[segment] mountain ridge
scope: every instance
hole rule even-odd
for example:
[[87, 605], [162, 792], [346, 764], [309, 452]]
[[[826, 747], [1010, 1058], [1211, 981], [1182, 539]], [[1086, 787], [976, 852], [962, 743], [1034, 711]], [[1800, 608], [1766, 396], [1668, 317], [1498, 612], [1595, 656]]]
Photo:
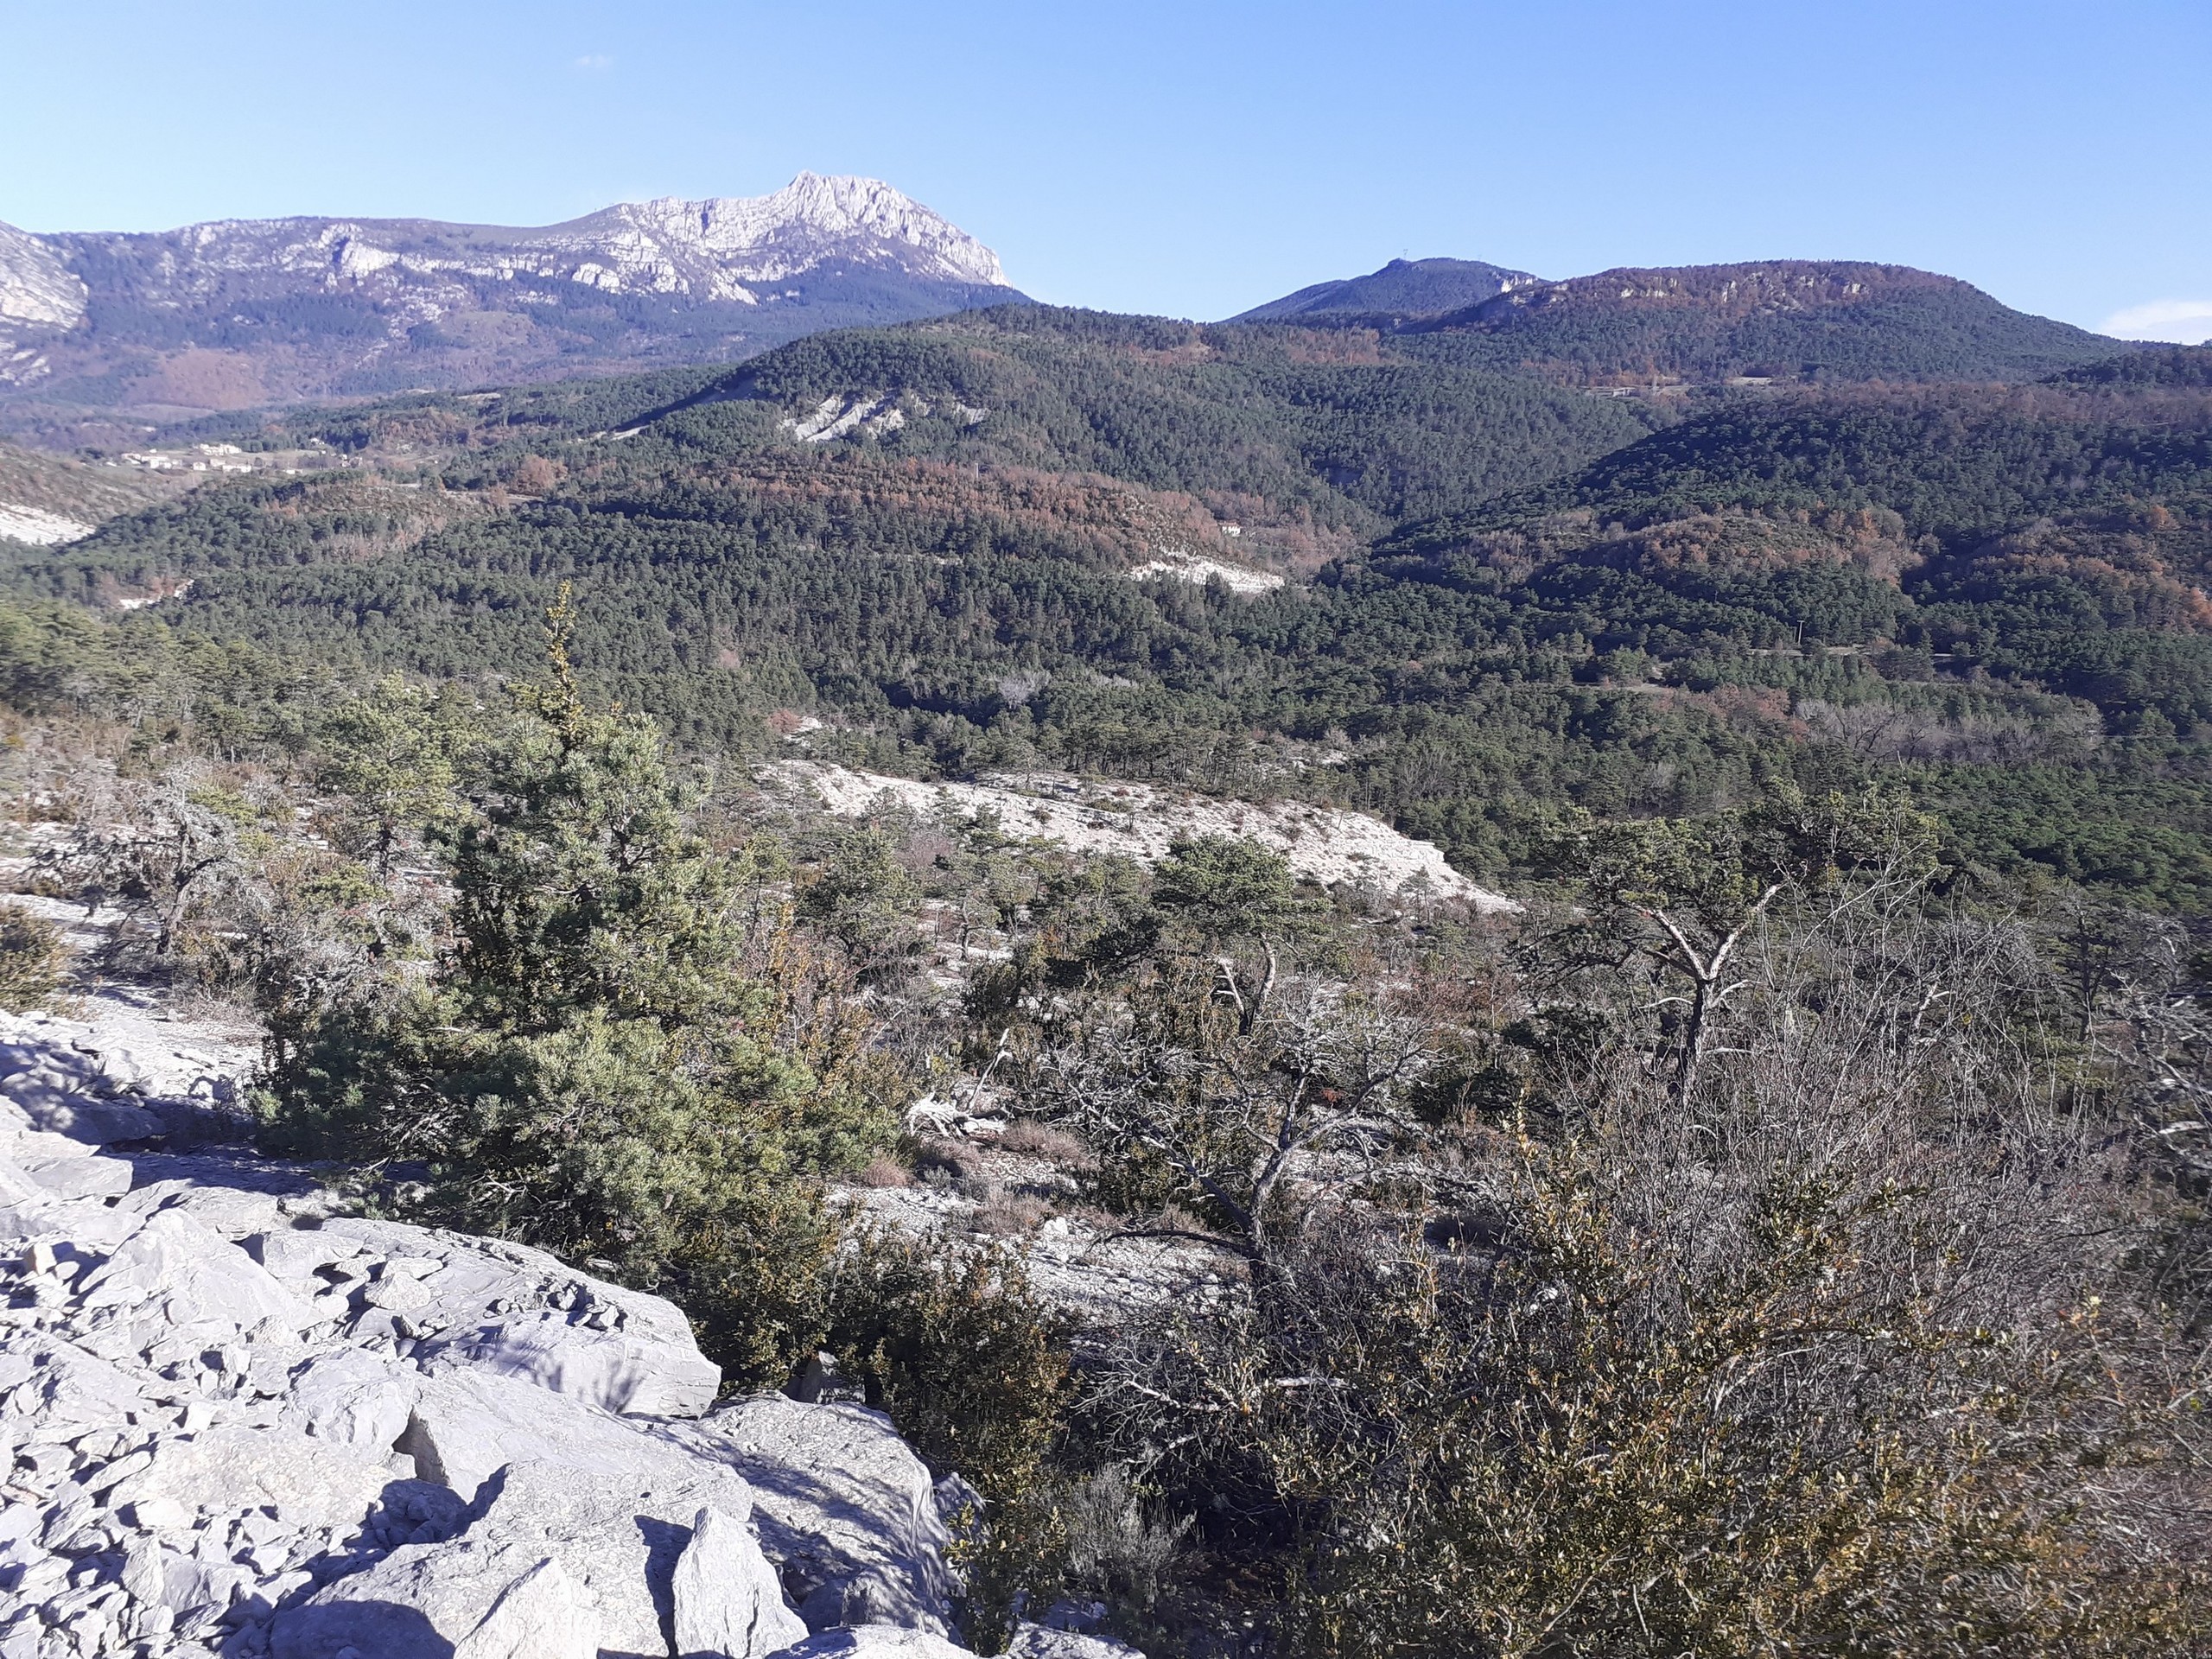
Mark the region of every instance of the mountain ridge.
[[880, 180], [804, 174], [770, 195], [621, 202], [553, 226], [508, 227], [421, 219], [311, 216], [209, 221], [162, 232], [34, 233], [0, 225], [0, 415], [8, 423], [169, 421], [182, 414], [616, 369], [637, 365], [734, 359], [823, 327], [901, 321], [1022, 298], [993, 250]]
[[[1242, 314], [1234, 322], [1293, 321], [1314, 328], [1370, 329], [1396, 338], [1401, 350], [1605, 390], [1738, 381], [2030, 380], [2137, 351], [2139, 346], [2013, 309], [1961, 279], [1908, 266], [1866, 261], [1783, 259], [1681, 267], [1618, 267], [1576, 278], [1501, 281], [1497, 290], [1454, 308], [1357, 307], [1325, 283]], [[1354, 291], [1374, 277], [1334, 287]]]

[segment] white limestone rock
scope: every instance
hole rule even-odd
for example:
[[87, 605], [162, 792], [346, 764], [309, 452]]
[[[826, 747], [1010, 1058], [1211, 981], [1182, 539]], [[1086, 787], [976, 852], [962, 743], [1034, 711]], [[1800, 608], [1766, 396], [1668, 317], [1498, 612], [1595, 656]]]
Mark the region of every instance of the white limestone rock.
[[397, 1449], [411, 1458], [421, 1478], [448, 1487], [467, 1500], [474, 1500], [487, 1480], [504, 1466], [519, 1462], [541, 1461], [572, 1471], [581, 1484], [626, 1474], [645, 1462], [680, 1462], [664, 1444], [645, 1438], [619, 1417], [512, 1377], [454, 1370], [423, 1376]]
[[282, 1198], [275, 1193], [225, 1186], [213, 1186], [188, 1179], [174, 1178], [143, 1184], [127, 1192], [121, 1207], [140, 1214], [175, 1213], [185, 1215], [227, 1241], [238, 1242], [258, 1232], [275, 1230], [288, 1225]]
[[4, 1401], [10, 1426], [34, 1427], [69, 1436], [128, 1422], [131, 1417], [154, 1410], [143, 1379], [115, 1363], [98, 1357], [64, 1338], [43, 1335], [14, 1341], [0, 1355], [0, 1401]]
[[772, 1659], [969, 1659], [969, 1652], [942, 1635], [929, 1630], [881, 1624], [868, 1624], [825, 1631], [780, 1651]]
[[810, 1630], [876, 1623], [944, 1634], [950, 1625], [950, 1585], [942, 1554], [950, 1535], [939, 1514], [931, 1473], [882, 1414], [855, 1406], [802, 1403], [779, 1396], [760, 1396], [722, 1408], [696, 1422], [664, 1425], [663, 1437], [706, 1456], [726, 1459], [753, 1487], [756, 1530]]
[[17, 1166], [36, 1186], [53, 1197], [65, 1199], [120, 1197], [130, 1190], [134, 1171], [130, 1162], [118, 1158], [82, 1155], [79, 1155], [26, 1160]]
[[806, 1638], [807, 1626], [787, 1604], [776, 1573], [765, 1558], [744, 1514], [708, 1507], [696, 1516], [691, 1537], [677, 1565], [671, 1586], [675, 1659], [757, 1659]]
[[305, 1301], [280, 1285], [248, 1255], [181, 1209], [168, 1209], [153, 1215], [79, 1286], [79, 1298], [83, 1307], [156, 1306], [175, 1324], [221, 1319], [249, 1331], [265, 1319], [298, 1331], [320, 1322], [320, 1316]]
[[[296, 1606], [277, 1611], [269, 1627], [271, 1659], [338, 1659], [349, 1653], [367, 1659], [451, 1659], [457, 1645], [488, 1625], [486, 1645], [500, 1635], [531, 1625], [551, 1649], [597, 1656], [603, 1634], [597, 1614], [563, 1571], [559, 1580], [531, 1582], [551, 1560], [502, 1546], [464, 1539], [452, 1543], [403, 1547], [365, 1571], [337, 1580]], [[566, 1626], [548, 1630], [548, 1622]]]
[[85, 318], [89, 294], [83, 281], [69, 270], [60, 256], [44, 238], [0, 223], [0, 321], [60, 329], [71, 328]]
[[601, 1331], [572, 1322], [569, 1315], [551, 1311], [477, 1325], [437, 1344], [420, 1359], [433, 1374], [456, 1367], [515, 1377], [616, 1414], [660, 1417], [699, 1415], [712, 1404], [720, 1384], [720, 1369], [700, 1355], [688, 1337], [681, 1344]]
[[27, 1202], [34, 1205], [41, 1204], [53, 1196], [50, 1190], [34, 1179], [29, 1172], [12, 1160], [0, 1160], [0, 1203], [16, 1204]]
[[[0, 1097], [0, 1465], [13, 1482], [0, 1511], [0, 1657], [86, 1653], [505, 1659], [716, 1654], [758, 1659], [836, 1623], [899, 1627], [861, 1639], [885, 1651], [947, 1653], [944, 1536], [926, 1470], [877, 1414], [765, 1398], [700, 1417], [720, 1380], [672, 1304], [595, 1280], [537, 1250], [397, 1224], [336, 1217], [301, 1173], [232, 1149], [110, 1154], [31, 1122], [31, 1109]], [[0, 1081], [74, 1100], [86, 1079], [73, 1059], [5, 1067]]]
[[408, 1429], [420, 1390], [420, 1376], [411, 1367], [391, 1357], [356, 1348], [343, 1347], [318, 1353], [292, 1370], [284, 1402], [286, 1420], [315, 1440], [367, 1450], [380, 1458], [393, 1448]]
[[[416, 1357], [428, 1370], [466, 1369], [514, 1376], [612, 1411], [640, 1415], [694, 1415], [709, 1406], [720, 1384], [720, 1370], [700, 1353], [687, 1319], [667, 1300], [586, 1277], [548, 1254], [520, 1245], [378, 1221], [336, 1218], [320, 1230], [357, 1243], [370, 1258], [416, 1263], [403, 1274], [416, 1287], [380, 1292], [366, 1300], [404, 1317], [410, 1334], [431, 1339]], [[388, 1274], [372, 1266], [368, 1275], [378, 1283]]]
[[[556, 1561], [578, 1590], [577, 1601], [594, 1611], [598, 1648], [607, 1654], [666, 1656], [677, 1609], [675, 1585], [702, 1509], [741, 1514], [750, 1498], [743, 1481], [713, 1467], [670, 1465], [645, 1478], [613, 1475], [581, 1482], [569, 1465], [527, 1461], [505, 1468], [481, 1497], [466, 1533], [451, 1541], [402, 1548], [366, 1570], [337, 1580], [275, 1621], [272, 1635], [276, 1659], [326, 1659], [350, 1643], [364, 1652], [412, 1653], [419, 1649], [404, 1644], [423, 1633], [456, 1644], [489, 1619], [500, 1597], [543, 1562]], [[757, 1577], [766, 1570], [746, 1560], [735, 1539], [709, 1541], [717, 1558]]]
[[1178, 836], [1216, 836], [1252, 840], [1281, 855], [1296, 874], [1331, 886], [1372, 887], [1397, 893], [1461, 901], [1483, 912], [1517, 911], [1518, 902], [1481, 887], [1451, 867], [1436, 844], [1407, 836], [1370, 815], [1292, 800], [1256, 803], [1225, 801], [1148, 785], [1091, 783], [1065, 774], [1005, 774], [971, 783], [925, 782], [853, 771], [826, 763], [793, 760], [761, 768], [761, 780], [804, 790], [835, 815], [864, 817], [887, 795], [925, 817], [947, 810], [972, 819], [989, 815], [1007, 834], [1154, 863], [1166, 855]]
[[10, 1201], [0, 1198], [0, 1244], [22, 1244], [41, 1240], [71, 1244], [84, 1251], [104, 1255], [118, 1247], [141, 1229], [143, 1217], [114, 1208], [100, 1199], [59, 1200], [41, 1189], [35, 1189], [38, 1196]]
[[283, 1427], [237, 1422], [163, 1436], [155, 1442], [141, 1465], [105, 1489], [105, 1503], [112, 1510], [168, 1501], [185, 1511], [225, 1513], [266, 1510], [289, 1532], [357, 1529], [379, 1502], [393, 1475], [381, 1460]]
[[482, 1621], [454, 1647], [454, 1659], [597, 1659], [601, 1649], [601, 1624], [589, 1594], [566, 1573], [557, 1559], [547, 1559], [507, 1587]]

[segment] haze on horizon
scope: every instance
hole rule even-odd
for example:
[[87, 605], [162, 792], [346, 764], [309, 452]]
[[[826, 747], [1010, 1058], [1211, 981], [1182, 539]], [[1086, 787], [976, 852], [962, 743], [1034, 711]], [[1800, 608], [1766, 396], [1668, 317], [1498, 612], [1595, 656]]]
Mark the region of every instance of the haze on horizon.
[[2, 219], [35, 231], [164, 228], [199, 219], [308, 213], [549, 224], [625, 199], [764, 194], [802, 170], [881, 177], [997, 249], [1015, 283], [1040, 299], [1115, 309], [1218, 318], [1314, 282], [1370, 271], [1395, 256], [1474, 257], [1560, 277], [1617, 266], [1840, 257], [1906, 264], [1962, 277], [2017, 308], [2133, 337], [2195, 340], [2212, 334], [2212, 181], [2201, 161], [2212, 13], [2182, 0], [2124, 0], [2094, 15], [2049, 4], [1876, 3], [1815, 14], [1730, 3], [1658, 9], [1602, 0], [1548, 7], [1395, 3], [1347, 15], [1317, 4], [1131, 4], [1106, 14], [973, 1], [929, 16], [870, 0], [831, 14], [749, 4], [479, 3], [464, 10], [399, 0], [371, 14], [134, 1], [67, 10], [0, 0]]

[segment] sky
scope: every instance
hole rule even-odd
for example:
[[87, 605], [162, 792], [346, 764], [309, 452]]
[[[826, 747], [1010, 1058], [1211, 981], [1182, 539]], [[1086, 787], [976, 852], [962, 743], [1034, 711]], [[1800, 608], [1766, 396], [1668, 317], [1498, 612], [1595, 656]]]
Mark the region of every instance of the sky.
[[1460, 256], [1562, 277], [1607, 268], [1799, 257], [1900, 262], [1966, 278], [2014, 307], [2134, 337], [2196, 340], [2212, 334], [2212, 0], [1674, 3], [1660, 0], [1514, 0], [1514, 3], [922, 0], [769, 5], [697, 0], [377, 0], [378, 3], [0, 0], [0, 219], [32, 231], [161, 229], [205, 219], [306, 213], [548, 224], [624, 199], [765, 194], [801, 170], [882, 177], [995, 247], [1018, 287], [1051, 302], [1211, 319], [1399, 257]]

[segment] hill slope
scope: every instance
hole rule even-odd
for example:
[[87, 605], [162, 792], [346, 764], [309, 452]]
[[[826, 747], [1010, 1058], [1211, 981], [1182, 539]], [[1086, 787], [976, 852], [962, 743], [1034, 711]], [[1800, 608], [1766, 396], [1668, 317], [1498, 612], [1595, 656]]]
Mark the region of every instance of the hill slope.
[[56, 545], [89, 536], [102, 520], [136, 512], [176, 492], [178, 482], [174, 477], [118, 467], [90, 466], [48, 454], [0, 444], [0, 538], [33, 545]]
[[1568, 281], [1522, 287], [1412, 327], [1433, 337], [1433, 349], [1456, 360], [1529, 368], [1576, 382], [1602, 384], [1677, 380], [1707, 384], [1741, 376], [1796, 381], [2025, 379], [2120, 355], [2137, 348], [2067, 325], [2012, 310], [1965, 282], [1905, 267], [1851, 262], [1776, 261], [1675, 269], [1618, 269]]
[[1366, 276], [1320, 283], [1239, 314], [1232, 322], [1289, 321], [1330, 316], [1429, 316], [1459, 310], [1541, 280], [1531, 274], [1482, 262], [1443, 258], [1395, 259]]
[[604, 372], [632, 365], [732, 360], [818, 329], [925, 316], [1016, 297], [989, 249], [888, 186], [872, 180], [802, 175], [769, 197], [625, 203], [560, 226], [525, 230], [413, 220], [314, 219], [218, 222], [157, 234], [31, 234], [0, 228], [0, 418], [18, 428], [86, 421], [157, 421], [273, 403]]
[[814, 445], [878, 444], [893, 452], [976, 463], [1099, 473], [1154, 488], [1205, 496], [1224, 518], [1253, 524], [1289, 521], [1366, 531], [1409, 513], [1477, 499], [1560, 474], [1649, 431], [1655, 417], [1483, 368], [1421, 361], [1326, 332], [1214, 326], [1024, 306], [999, 308], [889, 330], [841, 333], [800, 341], [747, 364], [691, 399], [770, 405], [786, 434]]

